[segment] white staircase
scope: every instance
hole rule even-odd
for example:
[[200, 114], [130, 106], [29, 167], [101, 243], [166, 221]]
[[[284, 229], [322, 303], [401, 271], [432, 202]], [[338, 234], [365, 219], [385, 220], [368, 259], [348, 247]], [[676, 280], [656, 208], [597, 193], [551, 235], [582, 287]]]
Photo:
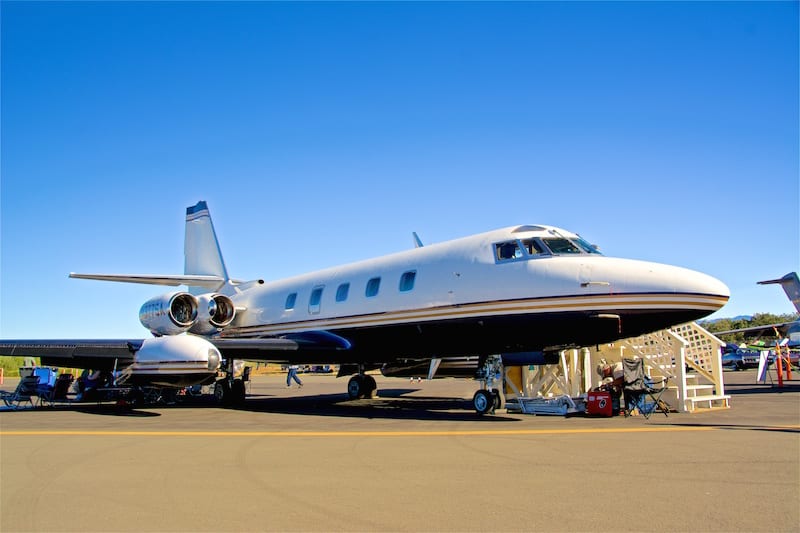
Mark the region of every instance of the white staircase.
[[681, 396], [686, 411], [692, 412], [699, 408], [713, 409], [730, 407], [730, 395], [725, 395], [721, 355], [721, 349], [725, 344], [703, 328], [694, 323], [690, 323], [673, 327], [669, 330], [684, 340], [685, 344], [681, 354], [682, 363], [680, 368], [682, 389]]
[[[667, 389], [662, 397], [673, 409], [682, 412], [694, 412], [699, 409], [717, 409], [730, 407], [730, 396], [725, 394], [721, 361], [721, 349], [725, 344], [696, 323], [687, 323], [665, 330], [608, 344], [561, 352], [560, 364], [518, 368], [514, 377], [510, 369], [506, 369], [506, 394], [510, 409], [524, 412], [562, 414], [581, 408], [587, 392], [601, 384], [602, 378], [595, 370], [601, 359], [611, 364], [618, 362], [624, 358], [639, 357], [645, 360], [645, 371], [654, 381], [667, 380]], [[575, 405], [567, 405], [569, 397]]]

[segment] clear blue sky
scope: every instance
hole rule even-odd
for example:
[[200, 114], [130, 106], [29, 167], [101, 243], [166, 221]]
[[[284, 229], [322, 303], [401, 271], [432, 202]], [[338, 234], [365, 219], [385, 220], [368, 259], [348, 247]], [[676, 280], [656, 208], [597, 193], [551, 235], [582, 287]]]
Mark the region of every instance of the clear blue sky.
[[[611, 255], [657, 261], [696, 269], [722, 279], [732, 290], [732, 301], [715, 316], [794, 311], [778, 286], [757, 286], [756, 281], [778, 277], [799, 268], [798, 2], [301, 3], [1, 2], [2, 136], [0, 338], [142, 337], [137, 309], [160, 288], [67, 279], [68, 272], [182, 273], [184, 209], [202, 199], [209, 203], [230, 273], [237, 278], [278, 278], [409, 248], [413, 230], [429, 243], [514, 224], [543, 222], [579, 232]], [[280, 251], [297, 241], [308, 244], [308, 255], [288, 257]]]

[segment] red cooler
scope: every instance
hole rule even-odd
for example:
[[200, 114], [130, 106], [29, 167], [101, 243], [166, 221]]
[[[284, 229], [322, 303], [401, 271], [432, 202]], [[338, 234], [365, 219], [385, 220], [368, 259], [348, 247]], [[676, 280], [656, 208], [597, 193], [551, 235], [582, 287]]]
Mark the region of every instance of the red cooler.
[[611, 417], [613, 414], [611, 392], [601, 391], [588, 392], [587, 399], [587, 406], [586, 411], [588, 415]]

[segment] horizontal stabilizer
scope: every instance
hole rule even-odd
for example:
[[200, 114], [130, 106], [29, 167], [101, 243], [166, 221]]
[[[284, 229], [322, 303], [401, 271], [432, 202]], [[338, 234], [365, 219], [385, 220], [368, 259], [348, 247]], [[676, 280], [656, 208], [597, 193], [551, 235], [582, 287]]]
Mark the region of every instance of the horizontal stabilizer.
[[217, 290], [225, 281], [222, 277], [205, 275], [135, 275], [123, 274], [117, 275], [69, 273], [70, 278], [118, 282], [173, 286], [185, 285], [199, 287], [204, 287], [213, 290]]
[[794, 306], [798, 313], [800, 313], [800, 279], [796, 272], [791, 272], [779, 279], [760, 281], [757, 283], [762, 285], [769, 284], [780, 284], [783, 288], [787, 296]]

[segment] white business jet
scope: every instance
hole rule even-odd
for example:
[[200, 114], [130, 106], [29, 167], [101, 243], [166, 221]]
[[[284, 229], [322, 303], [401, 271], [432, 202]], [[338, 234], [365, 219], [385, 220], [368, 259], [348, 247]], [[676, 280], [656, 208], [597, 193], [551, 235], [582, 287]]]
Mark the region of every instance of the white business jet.
[[[206, 202], [187, 208], [184, 275], [127, 275], [69, 274], [75, 278], [189, 287], [152, 298], [140, 308], [140, 321], [154, 337], [131, 340], [0, 340], [0, 354], [16, 356], [40, 356], [44, 365], [123, 371], [119, 381], [133, 385], [183, 386], [216, 383], [216, 391], [224, 402], [244, 401], [245, 391], [241, 378], [236, 377], [234, 362], [242, 360], [300, 364], [339, 364], [341, 375], [351, 375], [347, 389], [353, 399], [373, 396], [377, 385], [367, 370], [416, 362], [445, 368], [447, 361], [471, 356], [488, 372], [491, 361], [522, 365], [555, 362], [560, 349], [598, 344], [647, 333], [704, 317], [722, 307], [730, 297], [726, 285], [705, 274], [674, 266], [605, 256], [575, 233], [545, 225], [514, 226], [424, 247], [415, 234], [415, 249], [276, 281], [237, 281], [228, 276]], [[479, 412], [488, 412], [497, 402], [498, 391], [485, 386], [475, 394], [474, 405]]]

